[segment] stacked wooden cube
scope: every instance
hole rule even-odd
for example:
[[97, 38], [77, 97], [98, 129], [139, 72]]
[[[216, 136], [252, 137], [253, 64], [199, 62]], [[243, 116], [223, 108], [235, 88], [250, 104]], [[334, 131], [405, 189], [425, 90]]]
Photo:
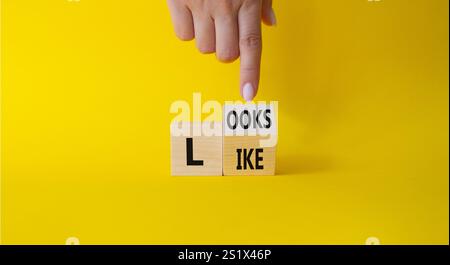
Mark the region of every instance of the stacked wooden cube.
[[[209, 176], [232, 175], [275, 175], [276, 148], [278, 135], [276, 106], [272, 104], [225, 104], [223, 111], [223, 122], [213, 122], [209, 121], [199, 122], [184, 122], [185, 130], [183, 135], [173, 133], [173, 129], [181, 124], [171, 124], [171, 175], [176, 176], [189, 176], [202, 175]], [[219, 134], [205, 133], [202, 128], [213, 128], [215, 132], [223, 132]]]

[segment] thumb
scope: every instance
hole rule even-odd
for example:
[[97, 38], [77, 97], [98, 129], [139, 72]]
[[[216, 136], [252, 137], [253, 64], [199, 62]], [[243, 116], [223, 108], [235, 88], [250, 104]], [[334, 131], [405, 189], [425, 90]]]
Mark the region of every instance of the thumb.
[[275, 14], [275, 13], [272, 7], [272, 0], [263, 0], [262, 5], [262, 19], [265, 24], [270, 26], [274, 26], [277, 24], [277, 20]]

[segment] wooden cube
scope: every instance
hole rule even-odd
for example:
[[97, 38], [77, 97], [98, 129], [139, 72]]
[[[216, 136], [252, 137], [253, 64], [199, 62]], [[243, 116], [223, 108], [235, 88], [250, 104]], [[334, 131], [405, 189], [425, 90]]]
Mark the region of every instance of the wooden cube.
[[225, 105], [223, 123], [224, 130], [223, 147], [223, 171], [224, 175], [275, 175], [275, 168], [277, 137], [277, 105], [273, 104], [245, 104]]
[[[172, 176], [222, 176], [222, 141], [223, 139], [221, 135], [215, 135], [207, 136], [202, 133], [201, 128], [206, 124], [196, 123], [184, 123], [175, 123], [171, 124], [171, 172]], [[215, 124], [211, 126], [220, 126], [220, 132], [222, 124], [213, 123]], [[178, 129], [184, 126], [183, 130]]]

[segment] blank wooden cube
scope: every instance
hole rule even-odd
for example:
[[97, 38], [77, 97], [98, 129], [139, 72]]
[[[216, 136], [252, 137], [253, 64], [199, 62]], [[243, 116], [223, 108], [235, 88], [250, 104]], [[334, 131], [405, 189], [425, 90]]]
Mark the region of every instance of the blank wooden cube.
[[[214, 136], [196, 135], [193, 131], [197, 125], [193, 123], [190, 123], [189, 135], [175, 135], [171, 133], [171, 172], [172, 176], [222, 176], [222, 135]], [[171, 132], [174, 128], [178, 124], [171, 124]]]
[[265, 104], [240, 104], [238, 105], [225, 105], [224, 110], [224, 117], [223, 124], [224, 128], [223, 151], [223, 171], [224, 175], [275, 175], [277, 133], [277, 125], [276, 106]]

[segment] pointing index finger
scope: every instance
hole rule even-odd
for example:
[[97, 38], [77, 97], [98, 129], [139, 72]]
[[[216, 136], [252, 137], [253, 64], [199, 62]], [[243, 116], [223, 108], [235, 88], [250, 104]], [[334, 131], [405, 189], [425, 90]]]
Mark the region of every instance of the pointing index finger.
[[240, 84], [242, 97], [247, 101], [251, 101], [256, 95], [259, 83], [262, 47], [261, 28], [261, 1], [245, 1], [238, 14], [239, 30], [240, 66]]

